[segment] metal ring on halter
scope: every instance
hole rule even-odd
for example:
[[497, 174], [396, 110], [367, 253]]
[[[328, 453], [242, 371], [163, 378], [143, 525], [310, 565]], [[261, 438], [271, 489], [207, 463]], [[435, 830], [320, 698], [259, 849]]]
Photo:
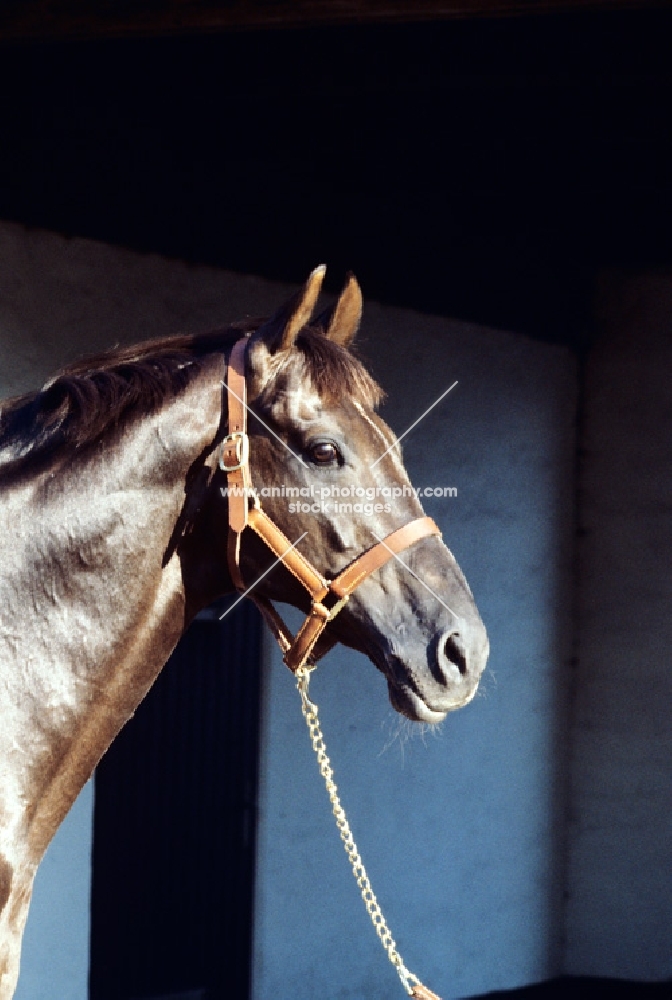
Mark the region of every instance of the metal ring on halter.
[[[226, 435], [222, 442], [220, 449], [219, 464], [220, 469], [227, 473], [236, 471], [247, 465], [249, 461], [249, 438], [245, 431], [235, 431]], [[235, 455], [236, 463], [231, 465], [227, 465], [224, 458], [225, 451], [229, 445], [233, 445], [235, 449]]]

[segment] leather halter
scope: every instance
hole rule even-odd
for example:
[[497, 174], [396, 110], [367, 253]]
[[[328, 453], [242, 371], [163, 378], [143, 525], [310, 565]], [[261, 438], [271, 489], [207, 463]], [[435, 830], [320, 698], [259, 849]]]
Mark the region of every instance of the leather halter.
[[310, 594], [312, 609], [294, 637], [269, 600], [258, 593], [248, 595], [257, 605], [283, 651], [284, 662], [294, 672], [306, 665], [313, 666], [336, 642], [322, 635], [327, 625], [338, 613], [358, 586], [392, 557], [424, 537], [442, 534], [433, 520], [426, 516], [414, 519], [390, 534], [355, 559], [333, 580], [326, 580], [295, 547], [277, 525], [262, 510], [260, 501], [252, 486], [249, 465], [249, 444], [247, 425], [245, 362], [248, 336], [236, 341], [228, 360], [226, 378], [228, 413], [228, 433], [221, 443], [218, 466], [227, 474], [229, 515], [228, 562], [232, 580], [238, 591], [245, 591], [240, 565], [240, 546], [242, 533], [249, 526]]

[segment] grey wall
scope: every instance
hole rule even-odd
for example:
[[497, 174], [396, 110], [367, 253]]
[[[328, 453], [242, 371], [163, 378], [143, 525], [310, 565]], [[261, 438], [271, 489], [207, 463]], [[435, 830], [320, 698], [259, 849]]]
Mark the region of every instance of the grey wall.
[[91, 824], [93, 808], [93, 782], [89, 782], [82, 791], [50, 845], [37, 874], [23, 946], [21, 973], [14, 1000], [83, 1000], [88, 996], [87, 985], [89, 962], [89, 908], [91, 877]]
[[567, 925], [567, 972], [653, 980], [672, 978], [672, 578], [672, 274], [605, 277], [601, 291], [601, 337], [589, 360], [586, 378], [582, 442], [580, 574], [577, 683], [573, 720], [572, 800]]
[[[384, 414], [398, 435], [457, 378], [460, 385], [403, 441], [406, 460], [415, 485], [457, 486], [458, 498], [425, 501], [467, 576], [490, 633], [493, 654], [478, 699], [446, 721], [438, 732], [412, 733], [387, 705], [385, 682], [365, 658], [338, 648], [323, 661], [312, 682], [338, 784], [366, 865], [407, 965], [445, 999], [542, 980], [561, 971], [561, 902], [563, 870], [565, 711], [571, 629], [572, 476], [576, 370], [567, 352], [513, 335], [369, 304], [365, 308], [363, 346], [390, 399]], [[290, 993], [297, 998], [391, 996], [396, 980], [366, 916], [337, 835], [302, 720], [291, 678], [272, 649], [267, 679], [258, 886], [255, 1000], [270, 1000]]]
[[0, 223], [0, 398], [38, 387], [59, 365], [78, 357], [122, 343], [177, 333], [205, 331], [231, 319], [272, 308], [286, 292], [286, 287], [250, 277], [205, 267], [194, 267], [154, 255], [145, 255], [82, 239], [73, 239], [8, 223]]

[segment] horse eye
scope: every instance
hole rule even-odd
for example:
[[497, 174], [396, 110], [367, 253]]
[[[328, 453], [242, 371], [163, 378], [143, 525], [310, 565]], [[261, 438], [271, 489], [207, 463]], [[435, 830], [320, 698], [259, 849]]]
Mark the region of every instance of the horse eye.
[[309, 452], [310, 457], [313, 462], [319, 465], [327, 465], [332, 464], [338, 460], [339, 454], [335, 445], [329, 442], [320, 442], [311, 446]]

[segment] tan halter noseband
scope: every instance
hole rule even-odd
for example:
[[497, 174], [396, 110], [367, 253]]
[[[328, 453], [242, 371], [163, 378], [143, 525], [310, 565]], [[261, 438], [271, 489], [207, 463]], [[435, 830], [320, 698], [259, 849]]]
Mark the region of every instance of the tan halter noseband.
[[243, 336], [233, 347], [227, 364], [228, 432], [220, 447], [219, 466], [227, 474], [229, 514], [228, 563], [233, 583], [240, 592], [246, 591], [240, 567], [240, 546], [242, 533], [248, 527], [252, 528], [281, 562], [307, 590], [312, 602], [311, 611], [294, 637], [268, 599], [257, 593], [248, 594], [259, 608], [283, 651], [285, 664], [294, 672], [310, 662], [314, 665], [335, 643], [321, 636], [327, 624], [338, 614], [356, 588], [370, 575], [395, 555], [424, 537], [442, 534], [430, 516], [416, 518], [390, 534], [355, 559], [334, 580], [326, 580], [292, 544], [284, 533], [262, 510], [260, 501], [252, 486], [249, 465], [249, 443], [247, 428], [245, 361], [248, 338]]

